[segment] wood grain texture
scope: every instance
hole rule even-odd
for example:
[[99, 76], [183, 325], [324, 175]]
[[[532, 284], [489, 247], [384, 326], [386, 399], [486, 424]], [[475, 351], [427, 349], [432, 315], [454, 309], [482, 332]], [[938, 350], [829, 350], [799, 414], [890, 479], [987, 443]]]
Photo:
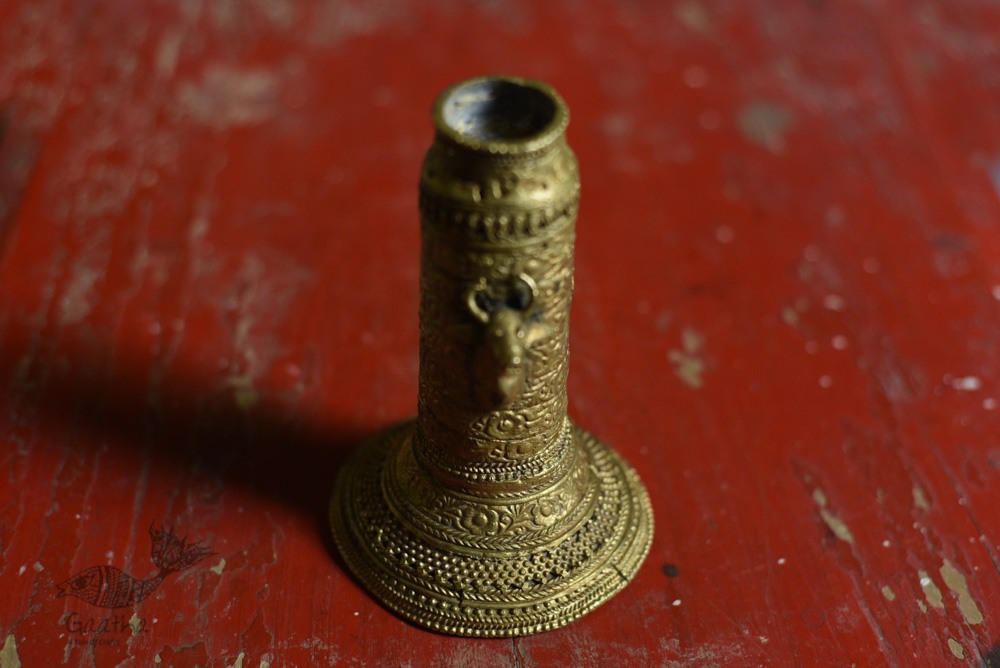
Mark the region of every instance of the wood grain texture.
[[[165, 666], [445, 665], [859, 666], [1000, 664], [1000, 355], [1000, 8], [986, 0], [901, 2], [679, 0], [672, 2], [400, 2], [217, 0], [166, 2], [14, 0], [0, 9], [0, 665]], [[571, 345], [570, 414], [632, 461], [650, 490], [657, 521], [653, 551], [633, 584], [609, 603], [566, 629], [511, 641], [456, 640], [412, 628], [378, 606], [350, 579], [332, 551], [324, 513], [334, 470], [360, 441], [415, 410], [417, 357], [417, 174], [430, 137], [429, 103], [448, 82], [492, 72], [545, 79], [567, 100], [583, 180]], [[108, 611], [57, 593], [56, 584], [91, 566], [110, 565], [141, 579], [155, 574], [148, 529], [168, 525], [215, 553], [128, 608]]]

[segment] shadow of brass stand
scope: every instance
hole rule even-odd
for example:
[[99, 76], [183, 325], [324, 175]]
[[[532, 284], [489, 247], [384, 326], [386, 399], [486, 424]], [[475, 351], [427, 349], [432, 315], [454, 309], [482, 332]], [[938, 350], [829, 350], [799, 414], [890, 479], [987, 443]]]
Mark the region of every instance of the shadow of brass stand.
[[634, 471], [615, 453], [567, 417], [568, 332], [573, 280], [573, 250], [579, 187], [578, 165], [563, 136], [569, 116], [561, 99], [543, 83], [492, 76], [460, 83], [439, 96], [434, 113], [437, 134], [422, 167], [420, 204], [422, 229], [420, 378], [417, 417], [370, 440], [338, 474], [329, 510], [335, 540], [349, 567], [378, 600], [404, 618], [432, 630], [463, 636], [523, 636], [563, 626], [605, 602], [631, 580], [648, 552], [652, 537], [652, 512], [647, 493]]

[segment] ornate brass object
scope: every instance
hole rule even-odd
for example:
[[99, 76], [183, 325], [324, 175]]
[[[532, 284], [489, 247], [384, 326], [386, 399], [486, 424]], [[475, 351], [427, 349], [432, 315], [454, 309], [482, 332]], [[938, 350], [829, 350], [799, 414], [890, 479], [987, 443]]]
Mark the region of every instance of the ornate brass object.
[[592, 610], [624, 587], [637, 571], [652, 542], [652, 513], [647, 493], [634, 471], [615, 453], [567, 417], [568, 325], [573, 279], [574, 228], [579, 196], [578, 165], [563, 136], [569, 117], [563, 101], [545, 84], [512, 78], [490, 77], [465, 81], [445, 91], [435, 104], [436, 137], [424, 160], [420, 184], [422, 237], [418, 416], [369, 441], [339, 473], [331, 502], [331, 525], [340, 551], [352, 571], [386, 606], [412, 622], [441, 632], [470, 636], [517, 636], [558, 628]]

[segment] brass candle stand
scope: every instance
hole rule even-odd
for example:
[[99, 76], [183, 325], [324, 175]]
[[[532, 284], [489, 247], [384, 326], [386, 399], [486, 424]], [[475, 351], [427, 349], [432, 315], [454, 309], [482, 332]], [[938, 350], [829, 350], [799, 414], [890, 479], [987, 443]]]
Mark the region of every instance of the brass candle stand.
[[636, 474], [618, 455], [567, 418], [568, 328], [573, 279], [573, 254], [579, 187], [577, 163], [564, 138], [569, 113], [559, 96], [545, 84], [506, 77], [486, 77], [459, 83], [440, 95], [433, 110], [437, 136], [424, 161], [420, 184], [420, 209], [422, 226], [419, 395], [417, 419], [388, 430], [367, 443], [339, 472], [331, 501], [330, 518], [335, 540], [348, 566], [382, 603], [406, 619], [433, 630], [464, 636], [518, 636], [557, 628], [587, 613], [621, 590], [635, 574], [652, 544], [652, 512], [646, 491]]

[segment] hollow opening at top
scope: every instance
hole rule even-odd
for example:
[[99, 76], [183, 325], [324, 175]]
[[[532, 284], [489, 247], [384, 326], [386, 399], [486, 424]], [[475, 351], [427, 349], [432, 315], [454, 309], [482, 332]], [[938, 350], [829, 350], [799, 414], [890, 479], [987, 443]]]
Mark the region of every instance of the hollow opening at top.
[[441, 119], [446, 126], [459, 136], [469, 140], [486, 142], [503, 141], [527, 141], [543, 133], [552, 123], [559, 113], [558, 102], [545, 91], [526, 83], [503, 79], [479, 79], [459, 86], [452, 90], [443, 101], [441, 108]]

